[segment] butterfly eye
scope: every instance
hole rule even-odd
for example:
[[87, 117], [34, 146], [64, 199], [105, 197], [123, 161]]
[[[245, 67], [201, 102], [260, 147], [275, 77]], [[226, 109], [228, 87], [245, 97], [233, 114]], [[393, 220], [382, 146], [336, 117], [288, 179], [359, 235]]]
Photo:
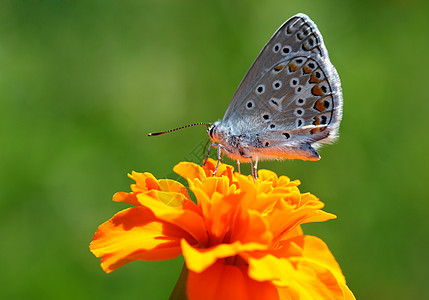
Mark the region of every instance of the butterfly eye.
[[210, 129], [209, 134], [211, 138], [213, 138], [213, 134], [215, 126], [212, 126]]
[[281, 44], [280, 43], [276, 43], [273, 47], [273, 51], [274, 53], [278, 53], [281, 47]]

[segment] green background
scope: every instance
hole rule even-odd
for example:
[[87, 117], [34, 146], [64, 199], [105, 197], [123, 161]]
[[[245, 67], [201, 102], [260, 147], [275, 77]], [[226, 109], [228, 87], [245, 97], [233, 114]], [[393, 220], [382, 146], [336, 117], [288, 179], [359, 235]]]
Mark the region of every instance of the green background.
[[429, 257], [429, 166], [428, 162], [429, 8], [427, 1], [352, 1], [337, 0], [315, 1], [204, 1], [196, 0], [160, 1], [1, 1], [0, 8], [0, 271], [1, 295], [7, 299], [167, 299], [181, 270], [182, 258], [166, 262], [133, 262], [107, 276], [101, 269], [98, 260], [89, 252], [88, 245], [98, 225], [126, 206], [110, 201], [116, 191], [128, 191], [132, 181], [126, 177], [129, 171], [150, 171], [158, 177], [168, 176], [175, 164], [185, 159], [195, 161], [202, 158], [199, 147], [207, 141], [205, 127], [196, 127], [161, 137], [147, 137], [148, 132], [168, 129], [198, 121], [213, 122], [222, 117], [237, 86], [258, 53], [274, 32], [286, 19], [299, 12], [307, 13], [318, 25], [324, 37], [332, 61], [340, 74], [344, 95], [344, 114], [338, 142], [321, 150], [322, 159], [318, 162], [288, 161], [261, 162], [260, 166], [302, 181], [301, 191], [310, 191], [326, 203], [326, 210], [339, 216], [337, 220], [304, 226], [305, 232], [319, 236], [326, 242], [340, 264], [349, 285], [358, 299], [429, 299]]

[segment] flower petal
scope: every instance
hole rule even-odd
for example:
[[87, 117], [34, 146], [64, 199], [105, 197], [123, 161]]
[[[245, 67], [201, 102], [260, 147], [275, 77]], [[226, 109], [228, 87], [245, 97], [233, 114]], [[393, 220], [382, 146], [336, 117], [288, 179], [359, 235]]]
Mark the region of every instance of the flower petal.
[[272, 254], [260, 255], [261, 254], [248, 257], [249, 267], [249, 276], [256, 280], [272, 280], [278, 287], [281, 298], [289, 299], [326, 299], [327, 296], [330, 299], [355, 299], [350, 290], [345, 285], [345, 280], [337, 263], [324, 242], [317, 238], [310, 236], [298, 236], [289, 240], [289, 245], [282, 249], [274, 250]]
[[141, 173], [133, 171], [132, 170], [132, 174], [128, 174], [128, 177], [132, 179], [136, 182], [136, 184], [132, 184], [131, 187], [133, 192], [142, 192], [154, 189], [159, 190], [159, 185], [157, 184], [157, 180], [152, 174], [147, 172]]
[[270, 230], [269, 224], [265, 221], [264, 217], [257, 211], [248, 210], [248, 211], [243, 212], [235, 218], [235, 222], [231, 228], [230, 242], [239, 241], [244, 244], [254, 242], [267, 245], [270, 245], [273, 239], [273, 234]]
[[135, 260], [161, 260], [173, 258], [181, 254], [180, 241], [182, 238], [187, 240], [194, 245], [196, 242], [189, 234], [177, 226], [158, 220], [148, 208], [139, 206], [130, 208], [117, 213], [113, 218], [99, 226], [90, 245], [90, 249], [96, 257], [101, 257], [101, 266], [108, 274], [123, 265]]
[[113, 197], [113, 201], [118, 202], [126, 203], [130, 204], [134, 206], [138, 206], [142, 205], [138, 202], [136, 195], [139, 193], [130, 192], [132, 193], [120, 192], [116, 192]]
[[225, 265], [219, 261], [201, 273], [189, 271], [187, 287], [188, 295], [189, 300], [216, 300], [220, 299], [225, 300], [275, 300], [279, 299], [278, 293], [275, 287], [270, 282], [258, 282], [248, 277], [246, 269], [231, 265]]
[[222, 244], [209, 248], [195, 248], [190, 245], [184, 238], [181, 242], [182, 251], [185, 258], [186, 264], [189, 270], [199, 273], [203, 271], [216, 262], [217, 259], [222, 258], [231, 257], [241, 253], [251, 251], [266, 250], [267, 246], [262, 244], [254, 243], [241, 244], [240, 242], [236, 242], [231, 244]]
[[[225, 176], [230, 179], [231, 184], [233, 181], [233, 173], [234, 169], [235, 168], [230, 165], [226, 164], [220, 162], [216, 172], [215, 177], [220, 177]], [[214, 171], [216, 170], [217, 164], [217, 160], [212, 160], [214, 159], [209, 158], [206, 163], [203, 167], [207, 177], [213, 176]]]
[[208, 236], [204, 221], [201, 215], [201, 212], [194, 202], [190, 200], [180, 201], [180, 204], [175, 201], [169, 201], [167, 198], [166, 201], [160, 201], [142, 193], [137, 196], [139, 203], [150, 209], [157, 219], [173, 224], [182, 229], [195, 238], [198, 242], [199, 246], [206, 246], [208, 242]]
[[173, 169], [173, 171], [182, 177], [189, 180], [198, 179], [203, 182], [206, 178], [206, 175], [202, 167], [194, 163], [188, 162], [180, 162], [180, 163], [176, 165]]

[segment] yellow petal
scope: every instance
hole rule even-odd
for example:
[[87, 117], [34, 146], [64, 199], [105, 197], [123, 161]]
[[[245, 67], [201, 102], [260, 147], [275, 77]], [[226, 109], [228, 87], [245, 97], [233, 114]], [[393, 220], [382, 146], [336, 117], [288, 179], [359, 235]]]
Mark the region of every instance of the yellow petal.
[[180, 162], [180, 163], [176, 165], [173, 169], [173, 171], [182, 177], [189, 180], [198, 179], [203, 182], [206, 178], [206, 176], [204, 170], [198, 165], [194, 163], [188, 162]]
[[[179, 227], [195, 238], [198, 242], [200, 246], [205, 246], [208, 242], [208, 236], [204, 221], [198, 208], [191, 200], [187, 200], [184, 202], [180, 201], [180, 206], [175, 201], [160, 201], [142, 193], [142, 194], [137, 195], [138, 200], [146, 207], [150, 209], [153, 214], [160, 220], [173, 224], [178, 227]], [[169, 205], [173, 202], [175, 205]], [[182, 203], [186, 203], [186, 205], [182, 205]]]
[[203, 271], [210, 266], [215, 263], [217, 259], [222, 258], [231, 257], [243, 252], [262, 250], [266, 250], [268, 246], [261, 244], [257, 243], [253, 243], [241, 244], [240, 242], [236, 242], [231, 244], [220, 244], [216, 246], [209, 248], [202, 249], [192, 247], [184, 238], [181, 242], [182, 251], [185, 258], [186, 264], [189, 270], [199, 273]]

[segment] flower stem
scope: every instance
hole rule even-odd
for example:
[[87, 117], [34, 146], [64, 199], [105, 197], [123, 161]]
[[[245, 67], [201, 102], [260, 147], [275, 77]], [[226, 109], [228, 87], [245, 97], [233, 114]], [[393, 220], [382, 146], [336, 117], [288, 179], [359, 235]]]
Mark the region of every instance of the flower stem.
[[184, 263], [181, 272], [174, 288], [169, 298], [169, 300], [188, 300], [186, 291], [187, 287], [187, 284], [188, 270], [186, 266], [186, 263]]

